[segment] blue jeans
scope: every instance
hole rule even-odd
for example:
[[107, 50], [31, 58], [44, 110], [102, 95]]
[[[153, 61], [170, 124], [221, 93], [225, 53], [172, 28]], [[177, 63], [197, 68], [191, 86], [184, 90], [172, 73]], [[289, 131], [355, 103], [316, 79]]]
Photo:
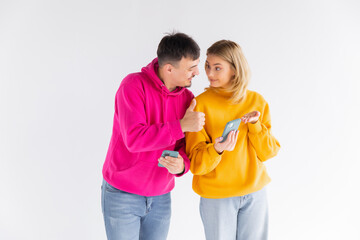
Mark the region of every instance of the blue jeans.
[[208, 240], [266, 240], [268, 232], [268, 207], [266, 189], [261, 190], [244, 196], [218, 199], [200, 198], [200, 212], [204, 227], [206, 238]]
[[158, 196], [150, 197], [146, 197], [126, 192], [115, 188], [104, 180], [103, 179], [102, 190], [102, 207], [107, 237], [110, 240], [133, 240], [137, 239], [144, 240], [166, 240], [169, 228], [171, 213], [171, 198], [170, 193]]

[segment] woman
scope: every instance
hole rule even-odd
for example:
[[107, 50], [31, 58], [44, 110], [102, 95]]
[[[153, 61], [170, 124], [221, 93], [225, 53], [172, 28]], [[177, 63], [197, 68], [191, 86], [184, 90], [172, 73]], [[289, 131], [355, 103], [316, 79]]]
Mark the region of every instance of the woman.
[[[197, 103], [195, 111], [204, 112], [206, 117], [206, 123], [200, 132], [186, 133], [186, 149], [191, 162], [190, 170], [194, 174], [193, 181], [193, 190], [200, 195], [200, 212], [204, 227], [207, 240], [215, 239], [220, 240], [234, 239], [247, 240], [260, 240], [267, 239], [268, 213], [266, 192], [264, 188], [270, 181], [263, 162], [276, 155], [280, 147], [279, 143], [271, 133], [271, 124], [268, 104], [260, 94], [247, 89], [250, 73], [247, 62], [239, 45], [234, 42], [226, 40], [222, 40], [213, 44], [207, 51], [205, 69], [211, 86], [196, 98]], [[222, 142], [222, 133], [227, 122], [241, 117], [241, 123], [237, 131], [230, 132], [226, 140]]]

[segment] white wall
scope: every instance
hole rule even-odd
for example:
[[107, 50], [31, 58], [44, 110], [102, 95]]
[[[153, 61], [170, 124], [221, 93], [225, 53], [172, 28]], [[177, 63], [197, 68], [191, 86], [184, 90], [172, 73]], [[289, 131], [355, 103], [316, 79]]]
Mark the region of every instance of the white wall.
[[[106, 239], [100, 205], [101, 170], [111, 134], [115, 92], [123, 77], [130, 72], [138, 71], [155, 57], [157, 45], [164, 33], [175, 29], [191, 35], [202, 48], [200, 73], [191, 89], [196, 96], [208, 85], [203, 66], [207, 47], [217, 40], [230, 39], [239, 43], [243, 48], [253, 73], [251, 89], [260, 92], [270, 104], [273, 122], [273, 132], [283, 146], [279, 155], [265, 163], [273, 180], [268, 189], [270, 208], [270, 240], [323, 239], [360, 239], [359, 224], [359, 208], [360, 158], [357, 152], [359, 143], [360, 69], [360, 3], [354, 0], [250, 1], [82, 1], [5, 1], [0, 1], [0, 205], [0, 239]], [[198, 210], [199, 197], [191, 190], [191, 172], [177, 181], [177, 186], [173, 193], [173, 213], [169, 239], [205, 239]]]

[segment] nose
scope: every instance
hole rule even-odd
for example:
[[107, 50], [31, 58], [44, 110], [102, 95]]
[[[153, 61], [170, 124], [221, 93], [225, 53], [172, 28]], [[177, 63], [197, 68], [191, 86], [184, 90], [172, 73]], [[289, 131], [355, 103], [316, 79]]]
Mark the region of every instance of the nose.
[[207, 70], [206, 73], [209, 78], [213, 76], [213, 71], [209, 70]]
[[193, 74], [195, 75], [199, 75], [199, 71], [198, 67], [196, 67]]

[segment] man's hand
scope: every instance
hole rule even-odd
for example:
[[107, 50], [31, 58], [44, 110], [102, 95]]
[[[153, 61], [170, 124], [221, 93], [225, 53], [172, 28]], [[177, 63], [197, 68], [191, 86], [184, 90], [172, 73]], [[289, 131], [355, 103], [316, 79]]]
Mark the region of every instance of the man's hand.
[[245, 123], [245, 124], [249, 122], [253, 124], [255, 124], [258, 120], [260, 116], [261, 115], [259, 111], [252, 111], [252, 112], [245, 114], [242, 118], [241, 116], [241, 121]]
[[215, 139], [215, 142], [214, 147], [217, 153], [221, 154], [224, 150], [231, 151], [233, 151], [235, 147], [237, 140], [239, 132], [238, 129], [235, 134], [235, 131], [231, 131], [228, 135], [226, 141], [222, 142], [219, 142], [224, 138], [220, 137]]
[[194, 109], [196, 105], [196, 101], [197, 100], [193, 99], [183, 118], [183, 119], [180, 120], [180, 124], [183, 132], [196, 132], [200, 131], [203, 127], [205, 123], [205, 114], [201, 112], [195, 112]]
[[161, 157], [159, 159], [159, 163], [163, 165], [171, 174], [179, 174], [183, 172], [185, 168], [184, 161], [181, 155], [179, 154], [177, 158], [169, 157], [171, 156]]

